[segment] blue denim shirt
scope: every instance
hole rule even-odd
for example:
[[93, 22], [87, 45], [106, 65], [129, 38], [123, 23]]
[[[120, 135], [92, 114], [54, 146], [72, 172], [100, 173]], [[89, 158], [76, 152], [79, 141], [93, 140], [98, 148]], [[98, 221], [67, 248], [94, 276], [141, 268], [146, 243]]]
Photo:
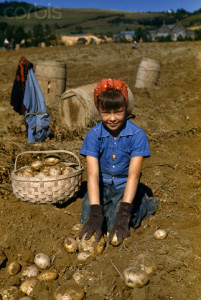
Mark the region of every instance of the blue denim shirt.
[[[117, 189], [125, 187], [127, 182], [129, 165], [132, 157], [140, 156], [147, 157], [151, 156], [150, 152], [147, 138], [144, 130], [130, 121], [126, 120], [122, 129], [116, 139], [111, 135], [102, 122], [99, 123], [87, 133], [83, 144], [81, 149], [80, 154], [84, 156], [91, 156], [97, 158], [99, 161], [100, 178], [100, 182], [103, 182], [107, 184], [113, 184]], [[115, 154], [117, 160], [112, 160], [112, 154]]]

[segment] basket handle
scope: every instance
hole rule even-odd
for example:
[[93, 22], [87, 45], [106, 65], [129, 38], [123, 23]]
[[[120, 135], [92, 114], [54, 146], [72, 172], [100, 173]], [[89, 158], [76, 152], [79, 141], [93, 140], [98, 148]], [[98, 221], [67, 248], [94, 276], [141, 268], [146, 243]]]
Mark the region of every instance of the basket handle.
[[49, 153], [53, 154], [51, 153], [64, 153], [69, 154], [76, 158], [76, 159], [78, 163], [80, 168], [81, 168], [81, 166], [79, 158], [73, 153], [69, 151], [65, 150], [50, 150], [46, 151], [28, 151], [19, 153], [16, 158], [14, 167], [14, 171], [18, 170], [17, 169], [17, 161], [19, 157], [20, 156], [26, 154], [35, 154], [39, 153], [37, 154], [41, 153], [39, 154], [45, 153], [49, 154]]

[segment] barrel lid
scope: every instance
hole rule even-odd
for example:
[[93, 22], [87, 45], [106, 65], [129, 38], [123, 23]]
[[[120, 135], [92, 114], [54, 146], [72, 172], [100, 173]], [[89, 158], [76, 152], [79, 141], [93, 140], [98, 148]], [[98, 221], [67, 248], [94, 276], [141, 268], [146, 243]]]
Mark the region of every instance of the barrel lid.
[[43, 61], [37, 61], [36, 64], [39, 65], [50, 66], [55, 67], [62, 66], [60, 67], [66, 66], [66, 64], [62, 62], [56, 61], [47, 60]]

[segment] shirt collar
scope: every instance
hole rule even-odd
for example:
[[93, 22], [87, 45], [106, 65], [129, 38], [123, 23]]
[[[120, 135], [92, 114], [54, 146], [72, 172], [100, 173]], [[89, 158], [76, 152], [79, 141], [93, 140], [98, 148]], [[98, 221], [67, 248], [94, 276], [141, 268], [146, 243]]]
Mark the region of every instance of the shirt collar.
[[[120, 136], [126, 136], [133, 135], [133, 133], [132, 129], [129, 125], [129, 123], [127, 119], [126, 119], [122, 129], [119, 135]], [[110, 135], [110, 134], [105, 127], [102, 122], [101, 120], [100, 125], [100, 130], [98, 136], [98, 138], [102, 138], [109, 137]]]

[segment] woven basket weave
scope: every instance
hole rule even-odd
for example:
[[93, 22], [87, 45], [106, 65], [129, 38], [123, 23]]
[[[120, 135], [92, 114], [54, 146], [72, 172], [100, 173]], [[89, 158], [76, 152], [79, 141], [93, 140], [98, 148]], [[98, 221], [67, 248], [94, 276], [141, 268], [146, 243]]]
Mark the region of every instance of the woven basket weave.
[[[16, 197], [23, 201], [27, 201], [33, 203], [44, 203], [48, 204], [59, 203], [63, 203], [74, 196], [79, 189], [81, 185], [82, 177], [82, 169], [80, 165], [80, 161], [77, 156], [73, 153], [65, 150], [53, 150], [49, 151], [29, 151], [20, 153], [16, 158], [14, 170], [11, 174], [12, 184], [13, 191]], [[17, 173], [20, 169], [21, 170], [27, 167], [17, 169], [17, 162], [20, 155], [29, 154], [48, 154], [65, 153], [72, 156], [76, 158], [78, 165], [76, 163], [75, 171], [69, 173], [65, 175], [49, 176], [43, 177], [44, 178], [18, 176]], [[63, 162], [67, 165], [70, 164]]]

